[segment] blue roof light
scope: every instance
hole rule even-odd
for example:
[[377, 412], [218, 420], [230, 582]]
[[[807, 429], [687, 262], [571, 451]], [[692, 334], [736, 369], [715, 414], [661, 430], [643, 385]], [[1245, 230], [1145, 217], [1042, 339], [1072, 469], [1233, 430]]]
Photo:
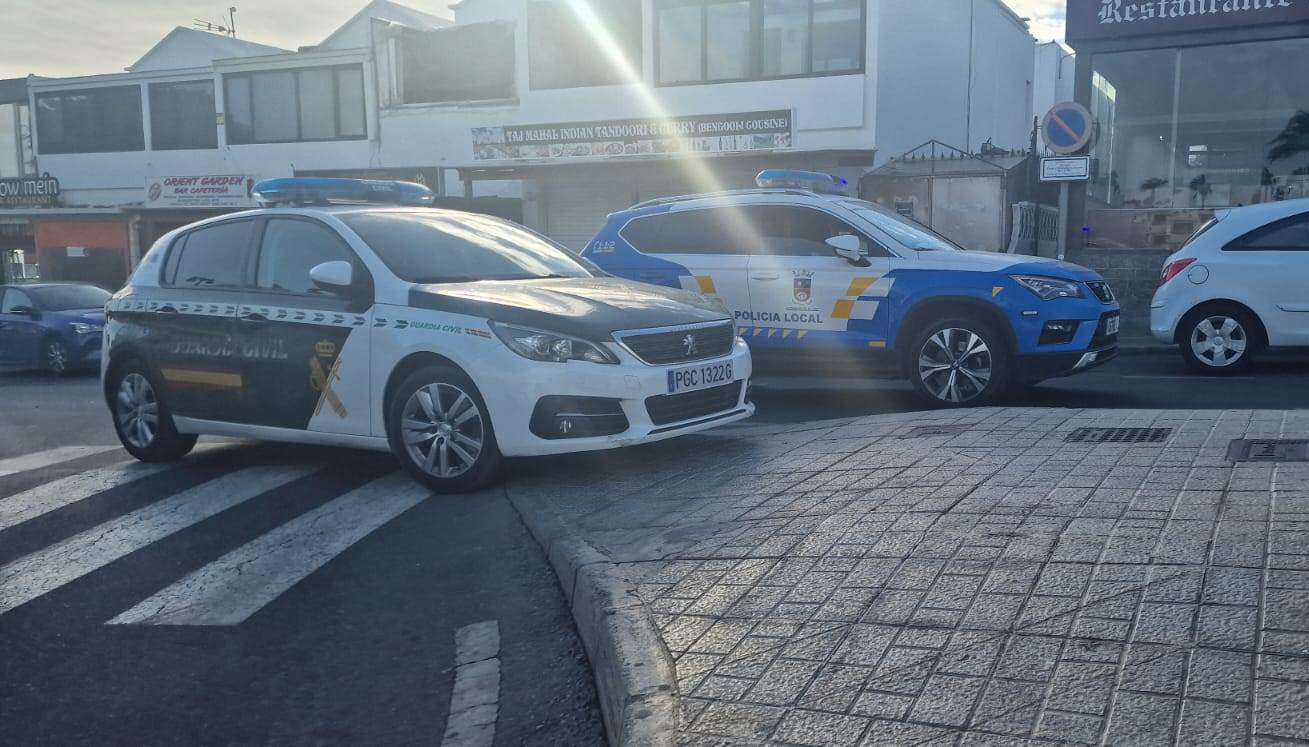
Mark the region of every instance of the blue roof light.
[[437, 197], [429, 188], [420, 184], [400, 181], [381, 181], [337, 178], [305, 177], [266, 179], [254, 185], [252, 196], [262, 207], [343, 204], [383, 204], [405, 206], [431, 206]]
[[818, 172], [784, 169], [768, 169], [760, 172], [756, 178], [756, 185], [761, 188], [798, 188], [826, 194], [846, 194], [850, 182], [842, 177]]

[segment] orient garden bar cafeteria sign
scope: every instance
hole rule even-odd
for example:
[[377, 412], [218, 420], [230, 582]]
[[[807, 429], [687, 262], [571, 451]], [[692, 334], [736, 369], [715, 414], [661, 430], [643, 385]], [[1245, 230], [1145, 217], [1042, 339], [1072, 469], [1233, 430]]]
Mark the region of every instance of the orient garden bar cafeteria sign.
[[156, 177], [147, 179], [145, 183], [145, 197], [144, 206], [148, 208], [202, 208], [249, 207], [255, 204], [251, 194], [256, 179], [253, 175], [239, 174], [235, 175], [187, 175]]
[[790, 148], [792, 143], [792, 117], [789, 109], [741, 113], [660, 118], [592, 121], [539, 125], [522, 125], [472, 128], [474, 160], [546, 160], [691, 153], [719, 153]]
[[1202, 31], [1261, 24], [1309, 21], [1309, 0], [1068, 0], [1066, 38], [1071, 42], [1161, 33]]

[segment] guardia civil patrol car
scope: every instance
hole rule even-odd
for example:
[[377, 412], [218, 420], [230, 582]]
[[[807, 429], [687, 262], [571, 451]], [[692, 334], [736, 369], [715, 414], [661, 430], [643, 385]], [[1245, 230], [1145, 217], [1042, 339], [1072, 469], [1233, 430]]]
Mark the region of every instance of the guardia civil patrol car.
[[754, 189], [656, 199], [614, 214], [582, 255], [609, 273], [639, 281], [697, 292], [730, 308], [739, 332], [757, 354], [789, 351], [820, 364], [858, 355], [877, 364], [871, 370], [905, 376], [928, 403], [940, 406], [984, 405], [1014, 382], [1029, 384], [1098, 367], [1116, 356], [1120, 309], [1109, 286], [1096, 272], [1073, 264], [1028, 256], [965, 250], [925, 226], [875, 204], [845, 196], [845, 180], [813, 172], [763, 171]]
[[696, 294], [609, 277], [562, 247], [518, 225], [488, 216], [431, 208], [432, 193], [416, 184], [282, 178], [256, 184], [255, 195], [267, 208], [204, 220], [165, 235], [149, 250], [128, 285], [108, 301], [102, 370], [103, 388], [120, 441], [136, 457], [149, 462], [181, 458], [201, 433], [392, 451], [413, 476], [441, 492], [474, 489], [492, 480], [503, 456], [537, 455], [617, 447], [695, 432], [749, 417], [755, 409], [746, 396], [752, 358], [725, 308]]

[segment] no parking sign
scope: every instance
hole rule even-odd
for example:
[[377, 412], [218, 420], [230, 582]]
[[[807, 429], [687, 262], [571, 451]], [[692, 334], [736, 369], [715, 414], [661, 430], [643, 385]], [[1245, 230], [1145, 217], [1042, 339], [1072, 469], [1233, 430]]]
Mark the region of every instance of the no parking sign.
[[1095, 123], [1089, 111], [1084, 107], [1074, 102], [1064, 102], [1055, 105], [1046, 115], [1041, 126], [1043, 138], [1049, 150], [1061, 155], [1077, 153], [1093, 141], [1095, 130]]

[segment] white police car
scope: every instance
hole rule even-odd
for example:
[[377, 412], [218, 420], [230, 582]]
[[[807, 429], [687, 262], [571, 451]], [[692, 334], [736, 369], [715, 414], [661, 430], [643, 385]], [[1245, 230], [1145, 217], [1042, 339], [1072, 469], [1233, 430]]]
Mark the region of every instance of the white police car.
[[1101, 365], [1116, 355], [1120, 311], [1111, 290], [1097, 273], [1073, 264], [1034, 257], [963, 250], [926, 227], [875, 204], [844, 196], [844, 180], [813, 172], [765, 171], [758, 176], [760, 188], [653, 200], [614, 214], [582, 255], [613, 275], [693, 291], [721, 301], [733, 312], [739, 331], [757, 354], [787, 350], [819, 364], [854, 357], [880, 364], [880, 372], [906, 376], [919, 394], [934, 406], [980, 405], [991, 401], [1012, 382], [1032, 383]]
[[746, 397], [752, 358], [724, 309], [696, 295], [607, 277], [562, 248], [519, 226], [493, 217], [424, 207], [435, 199], [425, 188], [401, 183], [286, 179], [256, 184], [256, 195], [268, 208], [209, 219], [172, 232], [155, 243], [125, 288], [108, 302], [102, 371], [104, 392], [120, 439], [129, 452], [147, 462], [180, 458], [204, 434], [391, 450], [416, 478], [441, 491], [468, 490], [492, 480], [503, 456], [534, 455], [608, 448], [672, 437], [747, 418], [755, 410]]

